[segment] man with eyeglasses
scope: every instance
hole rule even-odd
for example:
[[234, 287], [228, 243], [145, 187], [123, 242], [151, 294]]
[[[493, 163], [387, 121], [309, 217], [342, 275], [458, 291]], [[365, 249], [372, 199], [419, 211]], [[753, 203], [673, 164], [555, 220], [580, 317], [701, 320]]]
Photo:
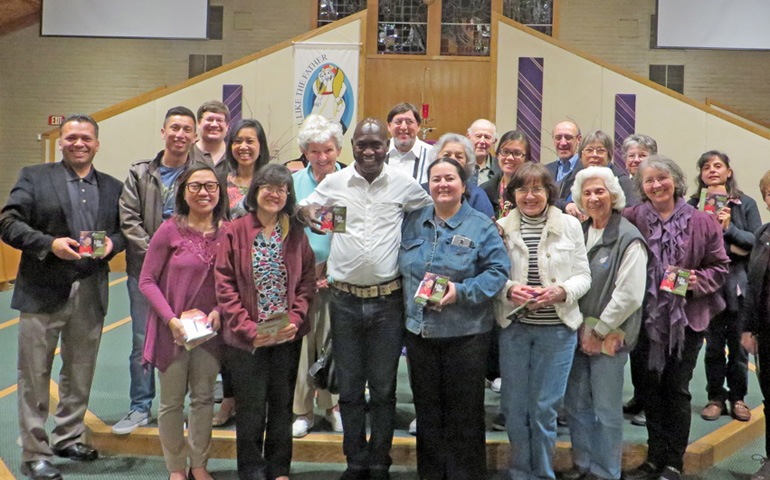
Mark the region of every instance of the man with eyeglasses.
[[577, 152], [577, 148], [582, 138], [579, 127], [573, 121], [566, 121], [558, 123], [554, 128], [552, 136], [554, 147], [558, 156], [557, 160], [546, 165], [546, 167], [553, 176], [556, 182], [558, 189], [558, 195], [555, 204], [557, 207], [564, 211], [571, 202], [570, 198], [571, 194], [570, 189], [576, 174], [582, 167], [579, 162], [579, 156]]
[[495, 175], [501, 172], [497, 159], [492, 153], [497, 140], [496, 133], [496, 126], [488, 120], [484, 119], [477, 119], [471, 125], [468, 130], [466, 135], [470, 140], [474, 147], [474, 152], [476, 156], [476, 163], [473, 173], [468, 182], [474, 185], [482, 185]]
[[387, 130], [391, 137], [388, 150], [386, 161], [390, 166], [412, 177], [420, 184], [427, 182], [427, 154], [431, 146], [417, 138], [422, 120], [420, 114], [414, 105], [407, 103], [400, 103], [393, 107], [387, 117]]
[[195, 161], [189, 153], [196, 137], [196, 120], [192, 111], [185, 107], [177, 106], [168, 110], [160, 133], [166, 147], [152, 159], [136, 162], [130, 168], [120, 200], [121, 229], [127, 241], [126, 259], [127, 283], [132, 321], [133, 340], [130, 358], [130, 405], [128, 413], [111, 428], [114, 434], [129, 434], [137, 428], [149, 424], [151, 403], [155, 395], [155, 374], [152, 368], [145, 369], [142, 361], [148, 305], [147, 300], [138, 288], [138, 280], [150, 240], [163, 221], [171, 217], [174, 209], [174, 199], [178, 176]]
[[229, 108], [222, 102], [215, 99], [202, 103], [197, 112], [197, 129], [200, 137], [190, 150], [194, 161], [214, 164], [217, 177], [225, 178], [228, 172], [228, 164], [226, 160], [226, 139], [231, 118]]

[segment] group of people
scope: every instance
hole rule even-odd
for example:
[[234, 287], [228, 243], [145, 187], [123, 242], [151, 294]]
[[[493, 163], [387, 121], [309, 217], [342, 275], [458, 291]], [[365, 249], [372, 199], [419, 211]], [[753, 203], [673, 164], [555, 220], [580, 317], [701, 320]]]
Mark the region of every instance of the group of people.
[[[728, 412], [746, 421], [747, 352], [764, 354], [770, 329], [770, 234], [760, 221], [756, 202], [739, 190], [726, 153], [707, 151], [696, 163], [697, 190], [689, 199], [682, 167], [657, 152], [657, 142], [645, 135], [632, 134], [622, 143], [622, 161], [613, 161], [613, 138], [598, 129], [583, 136], [575, 122], [561, 122], [552, 129], [556, 162], [533, 163], [528, 135], [514, 129], [498, 138], [494, 123], [480, 118], [464, 134], [446, 133], [433, 146], [417, 139], [422, 118], [414, 105], [396, 104], [384, 122], [370, 117], [359, 122], [352, 135], [353, 165], [340, 165], [342, 126], [315, 114], [306, 119], [297, 137], [302, 157], [285, 165], [271, 163], [265, 131], [257, 120], [244, 119], [231, 126], [227, 106], [211, 100], [196, 112], [177, 106], [167, 111], [161, 132], [165, 147], [153, 159], [132, 164], [125, 184], [94, 169], [99, 127], [89, 115], [69, 115], [59, 129], [63, 162], [24, 168], [0, 217], [0, 237], [23, 253], [11, 306], [20, 310], [18, 383], [23, 473], [33, 480], [60, 480], [52, 455], [92, 461], [99, 453], [83, 441], [85, 415], [107, 302], [108, 261], [125, 247], [133, 336], [129, 412], [112, 427], [115, 434], [127, 434], [149, 423], [157, 368], [160, 387], [159, 435], [170, 480], [206, 479], [212, 427], [235, 418], [238, 474], [242, 480], [289, 479], [293, 437], [304, 437], [314, 426], [316, 405], [333, 430], [342, 432], [347, 467], [340, 480], [388, 479], [395, 422], [397, 369], [404, 344], [416, 415], [417, 475], [422, 479], [480, 479], [486, 476], [484, 391], [486, 382], [500, 376], [502, 422], [511, 442], [510, 478], [555, 478], [552, 464], [559, 412], [563, 414], [571, 434], [574, 467], [561, 475], [568, 480], [621, 479], [623, 409], [645, 413], [649, 447], [646, 463], [622, 474], [628, 480], [679, 479], [690, 428], [690, 380], [705, 337], [709, 403], [701, 414], [710, 420]], [[315, 389], [307, 372], [331, 337], [340, 395]], [[63, 363], [52, 437], [45, 432], [52, 356], [60, 336]], [[80, 232], [105, 231], [105, 256], [87, 258], [78, 254]], [[345, 232], [331, 233], [318, 229], [320, 207], [345, 207]], [[217, 335], [198, 345], [189, 342], [186, 318], [197, 315]], [[629, 357], [635, 394], [623, 407], [623, 377]], [[214, 385], [221, 372], [223, 404], [214, 416]], [[661, 288], [671, 271], [683, 280], [681, 291]], [[703, 199], [723, 196], [720, 211], [703, 211]], [[770, 209], [770, 171], [759, 184]], [[770, 372], [759, 374], [763, 394], [770, 395]]]

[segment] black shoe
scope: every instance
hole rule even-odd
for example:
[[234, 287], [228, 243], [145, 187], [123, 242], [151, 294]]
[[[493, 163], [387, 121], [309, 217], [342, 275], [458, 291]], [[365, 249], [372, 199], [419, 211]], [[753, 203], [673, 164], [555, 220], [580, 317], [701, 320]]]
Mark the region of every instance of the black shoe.
[[623, 413], [631, 415], [635, 415], [641, 412], [643, 409], [642, 403], [635, 398], [637, 397], [632, 397], [628, 402], [623, 405]]
[[504, 414], [500, 413], [494, 418], [492, 422], [492, 426], [493, 430], [498, 431], [506, 431], [506, 420]]
[[355, 469], [347, 468], [343, 473], [339, 480], [370, 480], [369, 470], [361, 469]]
[[668, 466], [662, 471], [658, 480], [680, 480], [682, 474], [678, 470], [672, 467]]
[[558, 476], [562, 480], [581, 480], [585, 479], [589, 472], [581, 470], [575, 467], [567, 471], [563, 472]]
[[21, 473], [25, 475], [32, 480], [61, 480], [62, 476], [58, 469], [56, 469], [48, 460], [38, 460], [32, 461], [23, 462], [21, 466]]
[[638, 467], [622, 474], [622, 478], [625, 480], [653, 480], [658, 478], [662, 470], [658, 467], [650, 462], [646, 462]]
[[641, 411], [641, 412], [633, 416], [631, 420], [631, 424], [637, 426], [645, 427], [647, 423], [646, 420], [646, 415], [644, 411]]
[[90, 461], [95, 460], [98, 456], [98, 451], [92, 447], [79, 442], [60, 449], [58, 448], [53, 448], [53, 453], [60, 457], [68, 458], [79, 461]]

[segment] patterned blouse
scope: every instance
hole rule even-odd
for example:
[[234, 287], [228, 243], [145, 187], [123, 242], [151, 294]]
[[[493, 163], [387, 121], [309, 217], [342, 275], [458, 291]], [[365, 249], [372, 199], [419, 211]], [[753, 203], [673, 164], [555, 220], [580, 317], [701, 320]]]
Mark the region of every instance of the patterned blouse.
[[264, 230], [259, 233], [255, 239], [252, 249], [253, 276], [258, 296], [259, 311], [258, 316], [258, 323], [265, 322], [271, 315], [288, 312], [287, 283], [287, 272], [282, 253], [283, 229], [279, 221], [268, 239], [263, 235]]

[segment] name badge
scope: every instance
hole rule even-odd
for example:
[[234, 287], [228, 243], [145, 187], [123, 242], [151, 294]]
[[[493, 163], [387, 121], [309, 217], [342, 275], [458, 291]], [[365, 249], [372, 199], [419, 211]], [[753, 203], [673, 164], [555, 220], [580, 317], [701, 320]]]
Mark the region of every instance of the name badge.
[[473, 244], [472, 240], [467, 237], [459, 235], [454, 235], [452, 238], [451, 243], [452, 245], [462, 247], [469, 248]]

